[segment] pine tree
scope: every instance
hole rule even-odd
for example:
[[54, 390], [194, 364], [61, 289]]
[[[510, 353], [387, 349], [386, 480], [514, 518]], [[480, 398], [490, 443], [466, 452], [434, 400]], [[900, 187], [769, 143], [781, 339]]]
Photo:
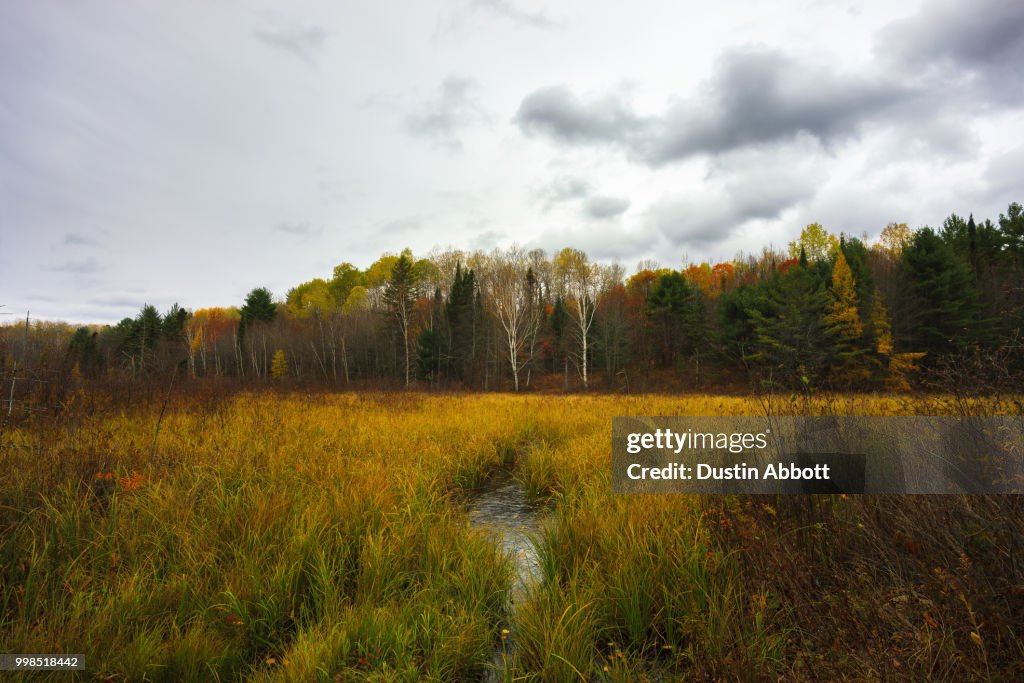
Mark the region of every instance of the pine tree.
[[911, 331], [911, 347], [921, 351], [942, 353], [961, 348], [975, 340], [978, 317], [977, 297], [967, 263], [957, 258], [950, 247], [929, 227], [916, 232], [913, 240], [903, 253], [902, 266], [905, 279], [905, 294], [909, 314], [908, 327]]
[[415, 304], [418, 292], [418, 284], [412, 269], [412, 261], [404, 251], [396, 262], [383, 294], [383, 300], [390, 314], [394, 319], [404, 353], [404, 370], [405, 386], [409, 387], [412, 377], [410, 338], [412, 320], [415, 310]]
[[664, 364], [679, 365], [685, 358], [697, 353], [706, 341], [705, 321], [703, 299], [696, 286], [690, 285], [681, 273], [669, 272], [661, 275], [647, 298], [647, 313], [661, 334], [662, 359]]
[[433, 328], [425, 328], [418, 334], [416, 353], [416, 379], [432, 382], [437, 380], [441, 361], [441, 335]]
[[464, 381], [470, 381], [474, 352], [475, 319], [474, 296], [476, 285], [473, 270], [463, 271], [458, 263], [444, 312], [450, 335], [450, 350], [451, 362], [455, 375]]
[[752, 322], [756, 337], [752, 359], [762, 360], [777, 378], [781, 376], [782, 381], [793, 386], [808, 385], [817, 380], [827, 361], [826, 342], [823, 318], [828, 296], [816, 271], [806, 265], [800, 265], [773, 277], [753, 298], [746, 311]]
[[258, 322], [272, 322], [276, 316], [276, 309], [271, 292], [266, 288], [260, 287], [252, 290], [248, 293], [241, 309], [241, 320], [244, 325], [249, 325]]

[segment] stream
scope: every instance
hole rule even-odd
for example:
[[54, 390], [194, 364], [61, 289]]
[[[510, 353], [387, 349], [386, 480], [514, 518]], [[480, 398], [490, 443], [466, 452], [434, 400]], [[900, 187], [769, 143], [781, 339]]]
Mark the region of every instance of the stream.
[[[523, 602], [541, 579], [541, 569], [537, 550], [531, 539], [539, 536], [545, 517], [545, 509], [530, 501], [523, 488], [509, 471], [501, 470], [491, 477], [483, 488], [469, 503], [468, 514], [471, 525], [491, 535], [500, 549], [512, 558], [513, 572], [509, 612], [514, 612], [517, 605]], [[514, 633], [510, 633], [504, 644], [498, 644], [491, 661], [492, 666], [484, 680], [489, 681], [501, 680], [499, 673], [502, 669], [503, 653], [514, 648]]]

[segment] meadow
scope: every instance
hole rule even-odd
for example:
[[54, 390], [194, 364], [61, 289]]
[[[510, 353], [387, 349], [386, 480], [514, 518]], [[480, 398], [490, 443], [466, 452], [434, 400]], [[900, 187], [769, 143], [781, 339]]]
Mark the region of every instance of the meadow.
[[[82, 652], [88, 672], [51, 674], [51, 680], [454, 681], [874, 680], [1021, 680], [1024, 676], [1024, 506], [1018, 497], [770, 496], [627, 496], [610, 493], [610, 423], [615, 415], [846, 414], [937, 414], [965, 408], [941, 399], [867, 395], [775, 400], [720, 396], [537, 396], [391, 393], [319, 394], [257, 392], [231, 396], [176, 396], [165, 412], [159, 402], [121, 406], [83, 403], [57, 418], [41, 417], [0, 431], [0, 652]], [[542, 580], [514, 611], [508, 605], [513, 560], [467, 520], [466, 506], [493, 473], [508, 469], [552, 521], [537, 538]], [[974, 408], [1019, 414], [1019, 406], [982, 402]]]

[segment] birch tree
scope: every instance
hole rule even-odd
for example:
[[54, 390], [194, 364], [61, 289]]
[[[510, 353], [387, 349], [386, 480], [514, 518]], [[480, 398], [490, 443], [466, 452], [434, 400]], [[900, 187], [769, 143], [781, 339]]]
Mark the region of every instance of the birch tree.
[[583, 252], [572, 248], [564, 248], [555, 258], [554, 268], [559, 290], [573, 319], [579, 352], [578, 365], [585, 389], [589, 386], [588, 369], [588, 340], [594, 318], [599, 283], [595, 266], [591, 263]]
[[539, 308], [535, 304], [535, 282], [525, 254], [517, 247], [512, 247], [505, 251], [495, 250], [492, 256], [493, 263], [488, 279], [488, 288], [495, 315], [501, 327], [504, 352], [512, 372], [515, 391], [519, 391], [521, 370], [531, 361], [528, 346], [536, 335], [536, 330], [539, 320]]

